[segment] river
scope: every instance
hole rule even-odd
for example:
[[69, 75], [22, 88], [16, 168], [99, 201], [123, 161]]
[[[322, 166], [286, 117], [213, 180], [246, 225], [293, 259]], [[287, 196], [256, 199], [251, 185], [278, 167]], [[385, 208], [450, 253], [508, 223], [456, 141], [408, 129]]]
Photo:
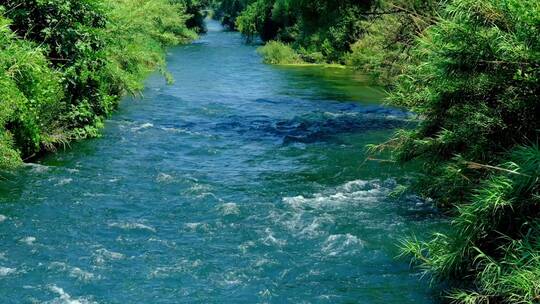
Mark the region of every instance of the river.
[[168, 86], [160, 75], [150, 77], [142, 97], [125, 98], [116, 114], [107, 121], [102, 137], [73, 144], [68, 149], [49, 155], [5, 178], [0, 184], [0, 303], [379, 303], [383, 304], [434, 303], [433, 292], [405, 260], [396, 259], [398, 241], [412, 234], [424, 235], [439, 225], [436, 215], [426, 203], [414, 197], [390, 198], [389, 194], [407, 174], [394, 166], [365, 161], [364, 145], [385, 141], [397, 128], [409, 125], [410, 115], [400, 110], [381, 106], [382, 91], [368, 85], [362, 77], [345, 69], [314, 67], [276, 67], [262, 64], [254, 46], [245, 45], [239, 34], [223, 31], [217, 23], [209, 21], [209, 33], [190, 45], [169, 49], [168, 67], [176, 82]]

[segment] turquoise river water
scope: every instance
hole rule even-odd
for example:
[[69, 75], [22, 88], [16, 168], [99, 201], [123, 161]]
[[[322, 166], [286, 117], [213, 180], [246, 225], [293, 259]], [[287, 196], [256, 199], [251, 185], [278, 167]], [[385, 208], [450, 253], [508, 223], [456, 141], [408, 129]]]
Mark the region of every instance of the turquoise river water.
[[413, 197], [390, 199], [388, 195], [407, 174], [389, 165], [365, 161], [364, 145], [384, 141], [397, 128], [407, 126], [410, 116], [405, 112], [380, 105], [381, 92], [364, 83], [362, 77], [344, 69], [315, 67], [276, 67], [262, 64], [254, 46], [245, 45], [238, 33], [223, 32], [218, 24], [209, 21], [209, 33], [191, 45], [170, 49], [169, 69], [177, 82], [168, 86], [159, 75], [151, 76], [141, 98], [125, 98], [116, 114], [106, 122], [103, 137], [73, 144], [70, 148], [28, 165], [0, 182], [0, 303], [319, 303], [434, 303], [434, 293], [405, 260], [396, 259], [398, 241], [411, 234], [424, 235], [440, 224], [434, 211], [425, 203]]

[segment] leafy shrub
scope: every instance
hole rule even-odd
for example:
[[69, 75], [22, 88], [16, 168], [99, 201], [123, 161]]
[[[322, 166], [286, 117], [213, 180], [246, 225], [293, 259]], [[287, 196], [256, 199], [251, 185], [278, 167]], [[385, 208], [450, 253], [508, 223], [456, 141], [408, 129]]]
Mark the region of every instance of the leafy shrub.
[[0, 53], [0, 109], [0, 140], [1, 164], [5, 165], [11, 162], [19, 162], [19, 152], [24, 156], [32, 155], [41, 149], [41, 144], [46, 144], [52, 140], [51, 135], [55, 132], [57, 116], [64, 110], [64, 105], [58, 100], [62, 98], [62, 93], [60, 85], [60, 75], [50, 68], [50, 64], [43, 54], [43, 50], [31, 43], [17, 39], [9, 27], [9, 21], [0, 16], [0, 43], [3, 47]]
[[407, 65], [416, 58], [410, 53], [416, 43], [417, 37], [422, 36], [426, 29], [438, 21], [437, 17], [444, 4], [439, 0], [419, 1], [388, 0], [380, 3], [371, 13], [371, 18], [361, 22], [363, 32], [360, 39], [351, 46], [351, 53], [346, 55], [345, 61], [348, 65], [367, 73], [371, 75], [373, 80], [381, 85], [389, 87], [393, 86], [397, 80], [396, 78], [403, 74]]
[[262, 55], [264, 63], [273, 64], [295, 64], [302, 63], [300, 56], [288, 45], [278, 41], [271, 41], [258, 49], [258, 53]]
[[168, 0], [62, 0], [51, 1], [29, 0], [4, 0], [0, 9], [12, 22], [0, 17], [0, 69], [0, 104], [2, 108], [0, 115], [0, 168], [15, 163], [44, 149], [54, 149], [57, 144], [76, 139], [98, 136], [104, 118], [114, 110], [120, 97], [126, 93], [133, 93], [142, 88], [142, 81], [149, 72], [157, 68], [164, 72], [164, 46], [188, 42], [196, 36], [195, 32], [187, 27], [186, 23], [193, 18], [186, 13], [188, 5], [195, 6], [195, 1], [180, 0], [172, 2]]
[[296, 50], [304, 49], [306, 54], [314, 54], [317, 59], [322, 55], [325, 61], [343, 62], [343, 56], [351, 50], [351, 45], [361, 36], [363, 29], [360, 21], [365, 19], [364, 13], [369, 10], [375, 1], [367, 0], [363, 1], [353, 0], [340, 1], [320, 0], [316, 1], [268, 0], [256, 0], [244, 1], [226, 0], [221, 2], [219, 15], [225, 24], [235, 24], [231, 28], [236, 28], [250, 40], [256, 35], [260, 35], [263, 41], [279, 40], [290, 44]]
[[[493, 0], [481, 5], [471, 0], [454, 1], [447, 9], [445, 18], [429, 30], [414, 49], [415, 62], [407, 66], [406, 74], [400, 77], [395, 90], [391, 95], [391, 101], [395, 104], [408, 107], [424, 118], [418, 130], [401, 134], [399, 141], [398, 158], [405, 161], [417, 158], [426, 158], [426, 171], [431, 173], [423, 188], [425, 194], [450, 204], [471, 186], [475, 186], [477, 178], [484, 177], [475, 170], [469, 170], [464, 160], [493, 165], [500, 163], [504, 154], [515, 146], [521, 144], [526, 145], [537, 140], [540, 121], [537, 116], [540, 110], [538, 99], [539, 89], [540, 36], [539, 28], [534, 26], [539, 18], [532, 13], [540, 10], [533, 0], [522, 1], [510, 0], [502, 2]], [[456, 180], [462, 180], [464, 187], [440, 187], [437, 185], [454, 185]], [[432, 176], [441, 177], [434, 180]]]
[[[47, 56], [52, 63], [62, 74], [62, 85], [64, 89], [65, 102], [69, 108], [66, 116], [61, 118], [67, 130], [82, 128], [96, 123], [102, 115], [107, 115], [114, 107], [116, 101], [109, 97], [108, 75], [105, 74], [107, 62], [104, 51], [105, 45], [104, 32], [107, 22], [102, 2], [94, 0], [83, 0], [79, 1], [71, 0], [46, 1], [28, 0], [8, 0], [3, 3], [8, 17], [13, 20], [12, 29], [26, 39], [45, 46], [47, 51]], [[85, 115], [76, 116], [77, 112]], [[87, 113], [84, 108], [92, 113]]]
[[536, 0], [492, 0], [480, 2], [472, 0], [455, 0], [447, 6], [440, 21], [428, 29], [411, 52], [413, 60], [405, 65], [404, 75], [397, 78], [396, 88], [389, 97], [394, 104], [408, 107], [423, 117], [419, 129], [400, 132], [395, 139], [385, 145], [394, 150], [396, 158], [401, 161], [417, 160], [423, 163], [423, 177], [418, 180], [415, 189], [425, 196], [435, 198], [441, 206], [456, 207], [456, 216], [450, 233], [435, 235], [431, 242], [406, 242], [406, 252], [413, 254], [424, 269], [436, 279], [458, 282], [467, 287], [452, 292], [451, 297], [456, 303], [537, 303], [540, 298], [539, 258], [540, 254], [540, 152], [537, 144], [540, 127], [539, 113], [540, 75], [540, 7]]
[[114, 85], [112, 89], [117, 91], [114, 95], [121, 95], [126, 92], [133, 93], [143, 88], [142, 82], [148, 73], [156, 69], [164, 70], [164, 46], [185, 43], [195, 38], [196, 34], [185, 25], [190, 16], [185, 14], [186, 7], [181, 3], [172, 4], [166, 0], [153, 1], [149, 0], [117, 0], [109, 1], [108, 16], [110, 23], [108, 27], [106, 54], [109, 61], [108, 72]]

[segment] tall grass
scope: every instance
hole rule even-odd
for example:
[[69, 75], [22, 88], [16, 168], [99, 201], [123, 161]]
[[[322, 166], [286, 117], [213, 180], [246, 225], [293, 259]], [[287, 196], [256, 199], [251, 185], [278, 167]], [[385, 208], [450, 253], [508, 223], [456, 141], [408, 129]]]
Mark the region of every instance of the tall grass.
[[10, 28], [10, 21], [0, 16], [0, 43], [2, 47], [0, 54], [0, 167], [11, 167], [21, 162], [21, 154], [28, 155], [40, 149], [41, 145], [52, 141], [50, 136], [58, 126], [56, 122], [57, 116], [65, 109], [65, 105], [62, 101], [63, 94], [60, 84], [60, 74], [52, 68], [50, 63], [44, 55], [44, 50], [33, 43], [21, 40], [16, 37]]

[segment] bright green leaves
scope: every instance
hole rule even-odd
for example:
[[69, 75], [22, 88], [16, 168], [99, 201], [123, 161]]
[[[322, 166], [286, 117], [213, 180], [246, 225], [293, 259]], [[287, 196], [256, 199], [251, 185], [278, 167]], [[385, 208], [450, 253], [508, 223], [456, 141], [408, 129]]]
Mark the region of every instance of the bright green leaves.
[[142, 81], [149, 72], [158, 68], [162, 69], [164, 62], [164, 48], [169, 45], [183, 43], [192, 39], [197, 35], [185, 25], [191, 17], [186, 12], [186, 7], [195, 5], [193, 1], [143, 0], [7, 0], [2, 2], [4, 14], [12, 20], [10, 24], [0, 16], [0, 109], [0, 169], [45, 149], [54, 150], [56, 145], [65, 143], [70, 140], [97, 136], [104, 118], [114, 110], [120, 97], [124, 94], [142, 89]]
[[5, 159], [1, 162], [6, 163], [18, 158], [14, 151], [18, 150], [24, 158], [41, 150], [41, 145], [46, 139], [46, 133], [54, 132], [54, 121], [63, 109], [63, 104], [59, 101], [63, 95], [59, 84], [60, 75], [51, 69], [50, 64], [43, 54], [43, 50], [30, 43], [17, 39], [9, 28], [9, 24], [4, 18], [0, 17], [0, 39], [2, 47], [0, 54], [0, 109], [0, 122], [1, 144]]
[[540, 292], [540, 223], [538, 216], [540, 185], [540, 151], [537, 146], [521, 146], [514, 149], [510, 156], [510, 161], [499, 167], [494, 166], [488, 167], [481, 164], [473, 164], [478, 169], [489, 169], [495, 173], [480, 183], [478, 188], [473, 191], [468, 204], [459, 207], [457, 215], [452, 224], [453, 231], [447, 234], [436, 234], [429, 242], [419, 242], [413, 239], [404, 243], [403, 249], [407, 254], [411, 254], [434, 279], [441, 280], [470, 278], [470, 289], [452, 291], [449, 296], [457, 303], [489, 303], [493, 301], [500, 303], [535, 303]]
[[268, 64], [297, 64], [302, 63], [302, 60], [292, 47], [288, 45], [278, 41], [270, 41], [265, 45], [259, 48], [257, 51], [263, 58], [263, 61]]
[[539, 249], [540, 233], [539, 225], [540, 211], [540, 153], [537, 145], [540, 127], [540, 105], [538, 98], [540, 91], [540, 51], [538, 19], [540, 8], [537, 1], [520, 1], [516, 0], [494, 1], [455, 0], [448, 5], [439, 22], [427, 29], [411, 50], [410, 57], [389, 98], [396, 104], [406, 106], [422, 116], [422, 121], [418, 129], [401, 134], [393, 147], [396, 154], [402, 161], [416, 160], [424, 163], [423, 174], [415, 188], [425, 195], [436, 199], [440, 205], [448, 207], [458, 206], [451, 233], [435, 235], [431, 241], [406, 243], [405, 250], [417, 258], [424, 270], [437, 279], [445, 280], [469, 278], [469, 288], [452, 292], [451, 297], [456, 303], [536, 303], [540, 297]]

